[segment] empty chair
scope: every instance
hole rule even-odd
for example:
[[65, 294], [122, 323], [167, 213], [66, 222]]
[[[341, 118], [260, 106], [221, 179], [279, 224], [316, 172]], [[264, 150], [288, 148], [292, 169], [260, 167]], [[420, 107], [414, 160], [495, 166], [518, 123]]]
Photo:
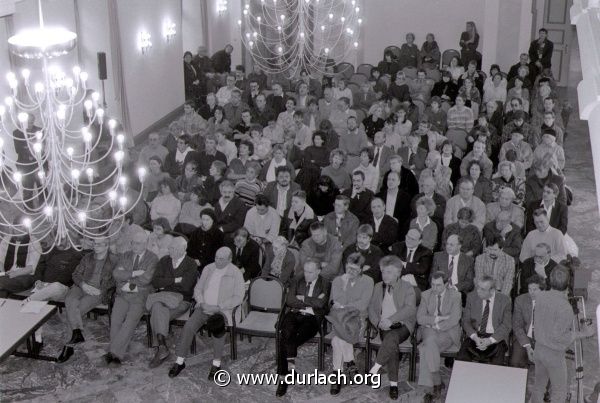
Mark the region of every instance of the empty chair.
[[355, 71], [354, 67], [351, 63], [343, 62], [337, 65], [334, 70], [337, 76], [342, 77], [347, 80], [351, 78]]
[[350, 82], [354, 83], [359, 85], [359, 86], [368, 81], [368, 77], [366, 75], [359, 73], [354, 73], [350, 79]]
[[460, 52], [454, 49], [448, 49], [443, 52], [442, 57], [442, 67], [446, 67], [449, 66], [450, 62], [453, 57], [457, 57], [460, 61], [461, 59]]
[[[271, 277], [257, 277], [250, 283], [247, 294], [247, 301], [248, 313], [238, 324], [236, 314], [237, 307], [233, 312], [232, 319], [233, 359], [237, 358], [237, 335], [246, 335], [259, 337], [278, 338], [278, 333], [277, 329], [282, 316], [285, 300], [285, 289], [283, 284], [277, 278]], [[279, 344], [276, 339], [277, 350]]]
[[371, 73], [371, 71], [374, 67], [373, 65], [369, 64], [363, 64], [359, 65], [356, 71], [356, 73], [365, 75], [366, 77], [370, 77]]

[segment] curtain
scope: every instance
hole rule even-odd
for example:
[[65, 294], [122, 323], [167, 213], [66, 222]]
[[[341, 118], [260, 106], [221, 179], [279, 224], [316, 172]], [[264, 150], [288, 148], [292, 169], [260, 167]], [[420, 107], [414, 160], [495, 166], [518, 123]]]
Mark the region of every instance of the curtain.
[[121, 107], [122, 125], [128, 146], [134, 146], [133, 134], [131, 130], [130, 118], [124, 76], [120, 30], [117, 0], [108, 0], [109, 27], [110, 35], [110, 47], [112, 51], [112, 68], [114, 89], [115, 95]]

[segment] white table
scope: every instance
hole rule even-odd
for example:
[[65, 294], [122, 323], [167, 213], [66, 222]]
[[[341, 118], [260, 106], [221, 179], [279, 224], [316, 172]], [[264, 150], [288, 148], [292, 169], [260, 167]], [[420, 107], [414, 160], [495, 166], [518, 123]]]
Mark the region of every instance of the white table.
[[[42, 326], [56, 311], [56, 306], [48, 305], [44, 306], [39, 313], [20, 313], [23, 301], [0, 298], [0, 363], [12, 354], [22, 357], [33, 358], [51, 361], [55, 361], [55, 358], [48, 357], [33, 353], [31, 340], [27, 340], [33, 337], [34, 332]], [[15, 351], [23, 342], [27, 342], [28, 354]]]
[[518, 403], [525, 402], [527, 381], [527, 369], [515, 368], [502, 366], [465, 362], [456, 360], [453, 367], [445, 403], [479, 403], [483, 402], [488, 403]]

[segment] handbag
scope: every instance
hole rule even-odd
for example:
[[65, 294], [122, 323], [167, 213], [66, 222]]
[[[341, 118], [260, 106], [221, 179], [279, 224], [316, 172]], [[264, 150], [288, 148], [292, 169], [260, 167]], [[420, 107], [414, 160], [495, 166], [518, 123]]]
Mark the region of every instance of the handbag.
[[170, 309], [176, 309], [183, 300], [183, 295], [179, 293], [168, 291], [161, 291], [155, 293], [149, 294], [146, 301], [146, 309], [151, 310], [153, 304], [158, 302], [162, 303]]

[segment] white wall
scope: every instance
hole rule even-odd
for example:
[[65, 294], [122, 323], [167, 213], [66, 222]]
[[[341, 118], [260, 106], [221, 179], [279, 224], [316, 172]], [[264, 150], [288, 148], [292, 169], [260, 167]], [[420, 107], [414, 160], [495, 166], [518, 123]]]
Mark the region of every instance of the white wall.
[[191, 51], [194, 55], [199, 45], [206, 45], [207, 38], [203, 38], [203, 31], [200, 23], [201, 13], [201, 2], [206, 0], [182, 0], [182, 21], [181, 28], [183, 48], [184, 51]]
[[416, 42], [420, 48], [428, 32], [434, 33], [441, 51], [448, 49], [459, 49], [459, 39], [461, 34], [465, 29], [465, 21], [475, 21], [480, 37], [480, 52], [485, 35], [485, 29], [483, 25], [485, 4], [484, 0], [368, 0], [368, 4], [363, 6], [365, 21], [361, 30], [361, 37], [360, 41], [362, 50], [359, 54], [359, 62], [376, 64], [383, 59], [383, 49], [387, 46], [392, 45], [401, 46], [405, 41], [405, 34], [412, 31], [416, 36]]
[[208, 2], [208, 38], [207, 45], [211, 56], [217, 51], [224, 48], [227, 44], [231, 44], [234, 48], [232, 56], [232, 67], [241, 63], [242, 59], [242, 43], [240, 37], [239, 28], [237, 22], [241, 17], [241, 0], [232, 0], [228, 1], [228, 10], [221, 14], [216, 11], [216, 0], [204, 0]]
[[[183, 68], [182, 62], [181, 9], [179, 0], [128, 0], [118, 2], [118, 9], [120, 25], [121, 42], [124, 71], [124, 79], [127, 93], [132, 133], [137, 134], [147, 128], [161, 118], [183, 104], [184, 96]], [[176, 24], [178, 32], [173, 40], [168, 44], [162, 35], [162, 27], [165, 19], [169, 19]], [[139, 33], [143, 30], [149, 32], [152, 37], [153, 46], [148, 53], [143, 54], [138, 46]]]

